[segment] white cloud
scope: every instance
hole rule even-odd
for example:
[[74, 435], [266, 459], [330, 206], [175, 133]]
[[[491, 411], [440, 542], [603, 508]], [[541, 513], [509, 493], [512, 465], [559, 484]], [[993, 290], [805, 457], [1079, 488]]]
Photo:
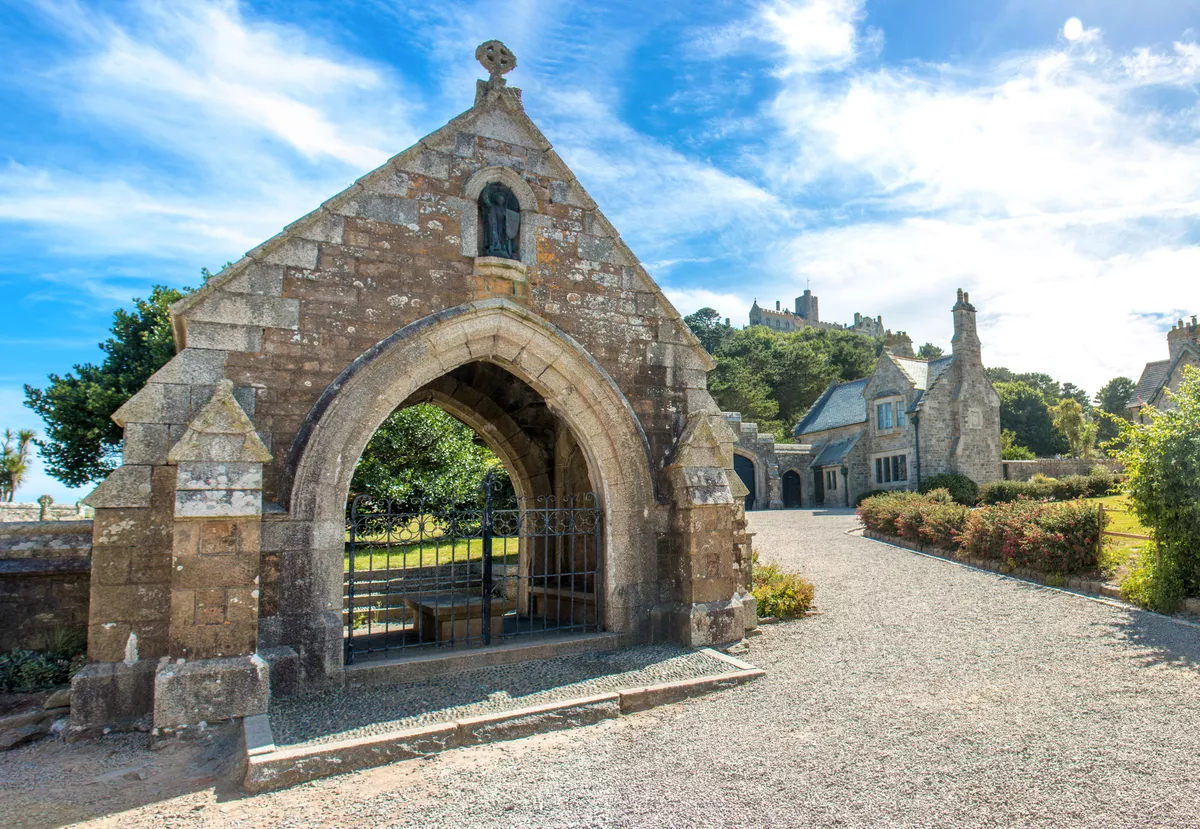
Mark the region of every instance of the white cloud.
[[798, 3], [787, 0], [777, 0], [762, 7], [760, 14], [765, 38], [774, 41], [784, 48], [787, 58], [782, 68], [788, 73], [804, 73], [841, 68], [853, 62], [859, 51], [858, 21], [866, 15], [863, 0], [804, 0]]
[[411, 123], [420, 103], [386, 68], [340, 53], [326, 43], [297, 29], [244, 18], [233, 0], [169, 5], [142, 0], [124, 7], [120, 16], [70, 3], [43, 3], [40, 7], [69, 38], [71, 57], [38, 72], [26, 68], [27, 82], [70, 119], [102, 135], [118, 136], [126, 151], [107, 159], [78, 158], [53, 168], [26, 161], [0, 168], [0, 218], [52, 231], [45, 236], [56, 249], [104, 254], [151, 253], [161, 256], [234, 256], [262, 241], [416, 139]]
[[722, 317], [727, 317], [736, 328], [743, 325], [749, 313], [751, 302], [736, 294], [716, 292], [701, 288], [686, 288], [663, 286], [663, 292], [680, 313], [685, 316], [705, 307], [709, 307], [718, 311]]
[[1079, 35], [1042, 50], [1012, 55], [986, 64], [892, 67], [853, 65], [820, 80], [788, 71], [792, 58], [779, 59], [783, 87], [768, 109], [778, 127], [767, 166], [777, 187], [798, 187], [842, 203], [819, 214], [801, 236], [768, 258], [776, 271], [793, 274], [790, 289], [776, 286], [781, 295], [811, 280], [825, 319], [844, 322], [856, 311], [882, 315], [892, 329], [906, 329], [918, 344], [928, 339], [947, 347], [954, 288], [965, 287], [978, 305], [987, 362], [1046, 372], [1094, 390], [1116, 374], [1136, 375], [1145, 361], [1164, 357], [1164, 334], [1149, 320], [1200, 302], [1194, 277], [1200, 267], [1200, 139], [1188, 123], [1195, 118], [1195, 92], [1183, 103], [1156, 95], [1164, 85], [1186, 86], [1200, 69], [1200, 48], [1191, 43], [1114, 55], [1097, 30], [1079, 27]]

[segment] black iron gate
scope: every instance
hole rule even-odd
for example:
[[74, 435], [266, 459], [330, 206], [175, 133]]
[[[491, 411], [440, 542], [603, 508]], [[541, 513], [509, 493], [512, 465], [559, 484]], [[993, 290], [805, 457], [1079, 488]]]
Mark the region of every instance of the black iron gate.
[[343, 619], [345, 627], [346, 665], [368, 654], [397, 655], [432, 646], [487, 646], [519, 636], [600, 630], [601, 611], [601, 572], [602, 514], [592, 493], [556, 500], [550, 496], [518, 501], [514, 507], [496, 508], [491, 480], [485, 482], [482, 508], [445, 510], [405, 507], [395, 501], [376, 501], [361, 495], [352, 502], [347, 521]]

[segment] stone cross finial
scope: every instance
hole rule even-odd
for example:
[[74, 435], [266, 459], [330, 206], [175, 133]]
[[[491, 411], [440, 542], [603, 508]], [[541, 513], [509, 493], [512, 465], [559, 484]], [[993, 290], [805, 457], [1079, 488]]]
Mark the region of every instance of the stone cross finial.
[[490, 81], [497, 81], [505, 74], [517, 67], [517, 60], [511, 51], [499, 40], [490, 40], [481, 44], [476, 50], [475, 57], [488, 72]]
[[54, 503], [52, 497], [47, 494], [45, 494], [38, 498], [36, 502], [40, 505], [39, 521], [44, 521], [48, 520], [50, 506]]

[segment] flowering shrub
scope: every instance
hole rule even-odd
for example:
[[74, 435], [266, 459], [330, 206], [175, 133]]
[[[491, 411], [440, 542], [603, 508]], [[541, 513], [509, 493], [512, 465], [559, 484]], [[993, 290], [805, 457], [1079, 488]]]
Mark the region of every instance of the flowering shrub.
[[786, 618], [805, 615], [811, 608], [815, 595], [815, 585], [795, 573], [784, 571], [774, 563], [756, 564], [753, 569], [753, 593], [757, 606], [757, 612], [760, 617], [774, 616], [780, 618]]
[[972, 510], [954, 502], [946, 490], [936, 490], [924, 496], [909, 492], [897, 492], [868, 499], [859, 507], [858, 514], [867, 529], [907, 540], [936, 546], [982, 558], [1002, 560], [1011, 567], [1025, 567], [1051, 573], [1072, 573], [1096, 569], [1098, 540], [1101, 528], [1099, 506], [1085, 501], [1045, 502], [1021, 499]]
[[960, 546], [965, 553], [983, 558], [999, 559], [1014, 567], [1024, 567], [1051, 573], [1069, 573], [1093, 570], [1097, 565], [1097, 551], [1101, 528], [1100, 510], [1096, 504], [1080, 501], [1050, 503], [1019, 500], [973, 511], [968, 518], [960, 538]]

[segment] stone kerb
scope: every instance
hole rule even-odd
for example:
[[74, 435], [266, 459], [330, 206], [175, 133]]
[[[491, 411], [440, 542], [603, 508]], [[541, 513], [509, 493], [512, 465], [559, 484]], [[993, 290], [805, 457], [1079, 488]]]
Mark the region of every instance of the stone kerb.
[[341, 609], [344, 507], [355, 459], [383, 420], [417, 391], [468, 361], [490, 361], [513, 373], [543, 396], [549, 408], [566, 422], [585, 455], [606, 517], [604, 552], [604, 623], [607, 630], [629, 633], [645, 609], [642, 604], [656, 582], [654, 536], [646, 527], [657, 509], [648, 442], [631, 407], [611, 377], [568, 335], [527, 309], [501, 298], [473, 302], [428, 317], [403, 329], [363, 354], [329, 389], [313, 409], [289, 460], [295, 469], [288, 520], [308, 526], [304, 543], [284, 551], [280, 579], [280, 612], [285, 643], [297, 647], [307, 682], [327, 682], [342, 670], [340, 618], [335, 629], [330, 617]]

